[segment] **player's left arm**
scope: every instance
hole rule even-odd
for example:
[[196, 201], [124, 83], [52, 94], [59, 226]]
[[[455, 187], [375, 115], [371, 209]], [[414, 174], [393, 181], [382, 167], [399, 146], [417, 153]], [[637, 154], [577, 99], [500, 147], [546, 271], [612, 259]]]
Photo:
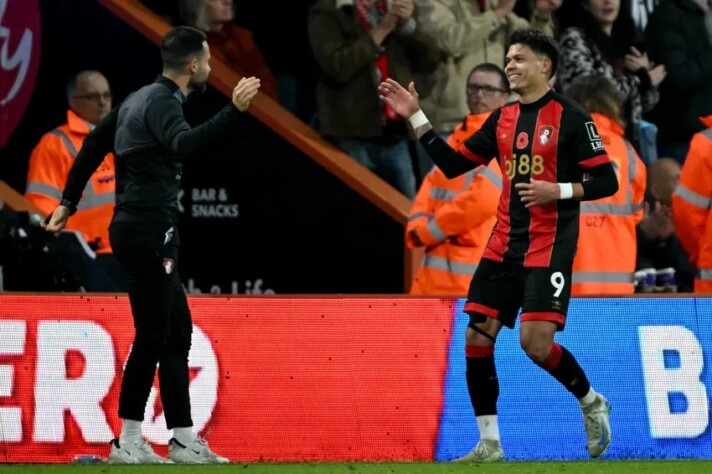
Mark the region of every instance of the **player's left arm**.
[[561, 199], [573, 199], [583, 201], [595, 200], [607, 197], [617, 193], [619, 186], [618, 179], [611, 161], [603, 145], [602, 139], [599, 134], [595, 124], [588, 112], [578, 108], [570, 108], [566, 110], [568, 116], [564, 122], [564, 127], [569, 126], [567, 138], [570, 142], [573, 155], [578, 161], [578, 165], [590, 178], [580, 183], [559, 183], [561, 190]]

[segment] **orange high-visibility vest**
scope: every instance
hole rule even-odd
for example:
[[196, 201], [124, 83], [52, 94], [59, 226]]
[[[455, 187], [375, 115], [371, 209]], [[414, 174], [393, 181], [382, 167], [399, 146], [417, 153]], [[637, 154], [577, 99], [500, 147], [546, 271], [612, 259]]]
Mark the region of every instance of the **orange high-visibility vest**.
[[[67, 123], [51, 131], [43, 136], [30, 157], [25, 197], [48, 215], [59, 205], [69, 171], [77, 154], [90, 130], [89, 125], [70, 109], [67, 113]], [[112, 253], [109, 241], [108, 229], [113, 213], [115, 198], [115, 164], [113, 154], [108, 154], [91, 177], [78, 204], [77, 211], [68, 221], [66, 229], [79, 231], [98, 254]]]
[[[410, 234], [414, 229], [425, 248], [424, 260], [414, 279], [410, 293], [422, 295], [450, 295], [463, 296], [467, 295], [471, 279], [484, 251], [496, 219], [496, 212], [502, 186], [501, 170], [495, 159], [486, 167], [481, 166], [453, 179], [448, 179], [437, 166], [427, 175], [413, 203], [406, 229], [406, 244], [411, 248], [416, 247]], [[468, 116], [448, 139], [448, 144], [455, 149], [483, 125], [490, 113]]]
[[[673, 196], [673, 217], [676, 235], [697, 271], [694, 288], [695, 293], [712, 293], [712, 213], [710, 209], [712, 205], [712, 128], [707, 129], [694, 135], [691, 141], [690, 148], [683, 167], [679, 183]], [[706, 126], [712, 127], [712, 116], [701, 119]]]
[[616, 122], [599, 114], [591, 113], [593, 119], [618, 176], [619, 190], [613, 195], [606, 198], [581, 203], [580, 230], [576, 255], [573, 266], [572, 295], [629, 294], [634, 293], [634, 279], [637, 251], [636, 226], [643, 216], [644, 199], [647, 172], [644, 164], [628, 141], [623, 138], [624, 132]]

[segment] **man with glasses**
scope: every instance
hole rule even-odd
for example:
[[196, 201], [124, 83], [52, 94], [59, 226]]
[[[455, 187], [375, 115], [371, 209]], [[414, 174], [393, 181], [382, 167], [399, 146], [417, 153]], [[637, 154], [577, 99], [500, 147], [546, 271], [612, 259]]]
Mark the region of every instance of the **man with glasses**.
[[[467, 295], [471, 278], [480, 261], [496, 219], [496, 213], [502, 185], [501, 171], [495, 159], [487, 166], [472, 170], [456, 178], [448, 179], [437, 166], [426, 176], [412, 207], [406, 231], [406, 243], [411, 248], [426, 246], [426, 251], [422, 264], [415, 276], [410, 292], [419, 295], [450, 295], [462, 297]], [[456, 150], [463, 142], [481, 128], [491, 113], [506, 104], [510, 94], [509, 86], [506, 76], [501, 68], [491, 63], [484, 63], [475, 67], [468, 76], [465, 93], [470, 113], [448, 138], [447, 143]]]
[[[44, 135], [30, 155], [26, 192], [26, 197], [48, 216], [60, 203], [68, 172], [87, 135], [112, 109], [112, 96], [108, 81], [100, 72], [85, 69], [70, 79], [67, 86], [68, 103], [67, 122]], [[109, 241], [108, 228], [112, 217], [115, 198], [115, 172], [114, 157], [111, 153], [106, 155], [102, 163], [93, 174], [85, 189], [76, 214], [66, 228], [79, 232], [89, 246], [97, 255], [96, 262], [108, 278], [89, 278], [85, 285], [89, 291], [126, 291], [125, 275], [114, 258]]]

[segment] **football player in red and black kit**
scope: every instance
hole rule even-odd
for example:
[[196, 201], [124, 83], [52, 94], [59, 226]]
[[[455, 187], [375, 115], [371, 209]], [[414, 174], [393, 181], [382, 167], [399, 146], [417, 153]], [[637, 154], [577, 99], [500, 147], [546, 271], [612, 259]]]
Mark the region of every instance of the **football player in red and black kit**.
[[474, 275], [464, 309], [470, 316], [466, 337], [466, 375], [468, 389], [479, 427], [480, 441], [472, 451], [455, 461], [497, 461], [503, 459], [496, 410], [499, 387], [494, 360], [495, 340], [502, 326], [512, 327], [521, 308], [520, 342], [529, 358], [549, 373], [577, 398], [582, 408], [589, 454], [596, 459], [607, 449], [611, 439], [608, 401], [593, 390], [584, 372], [572, 354], [554, 341], [554, 333], [564, 327], [571, 289], [572, 266], [579, 232], [579, 201], [594, 200], [614, 194], [618, 188], [616, 174], [590, 115], [577, 103], [551, 90], [547, 81], [555, 74], [559, 56], [558, 47], [552, 39], [537, 30], [520, 30], [511, 35], [505, 69], [511, 88], [521, 98], [493, 112], [482, 128], [455, 151], [436, 135], [419, 106], [417, 93], [412, 83], [407, 90], [391, 79], [380, 84], [381, 99], [408, 120], [431, 158], [448, 177], [452, 178], [497, 158], [503, 173], [503, 189], [499, 203], [497, 220], [481, 262]]

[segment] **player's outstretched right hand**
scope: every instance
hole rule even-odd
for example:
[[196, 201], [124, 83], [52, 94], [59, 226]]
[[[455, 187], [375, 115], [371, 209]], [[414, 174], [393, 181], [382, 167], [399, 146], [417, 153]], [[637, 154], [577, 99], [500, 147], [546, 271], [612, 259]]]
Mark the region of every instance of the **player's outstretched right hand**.
[[70, 210], [67, 206], [59, 205], [53, 212], [50, 218], [46, 220], [41, 223], [41, 227], [47, 231], [53, 233], [57, 233], [61, 231], [65, 226], [70, 215]]
[[413, 82], [410, 83], [407, 90], [394, 80], [389, 77], [385, 82], [381, 82], [378, 88], [380, 94], [379, 99], [386, 103], [398, 114], [402, 117], [408, 119], [420, 110], [418, 95]]
[[258, 92], [260, 85], [260, 80], [255, 77], [248, 77], [250, 78], [243, 77], [234, 89], [232, 96], [232, 101], [237, 108], [242, 112], [245, 112], [248, 108], [251, 101]]

